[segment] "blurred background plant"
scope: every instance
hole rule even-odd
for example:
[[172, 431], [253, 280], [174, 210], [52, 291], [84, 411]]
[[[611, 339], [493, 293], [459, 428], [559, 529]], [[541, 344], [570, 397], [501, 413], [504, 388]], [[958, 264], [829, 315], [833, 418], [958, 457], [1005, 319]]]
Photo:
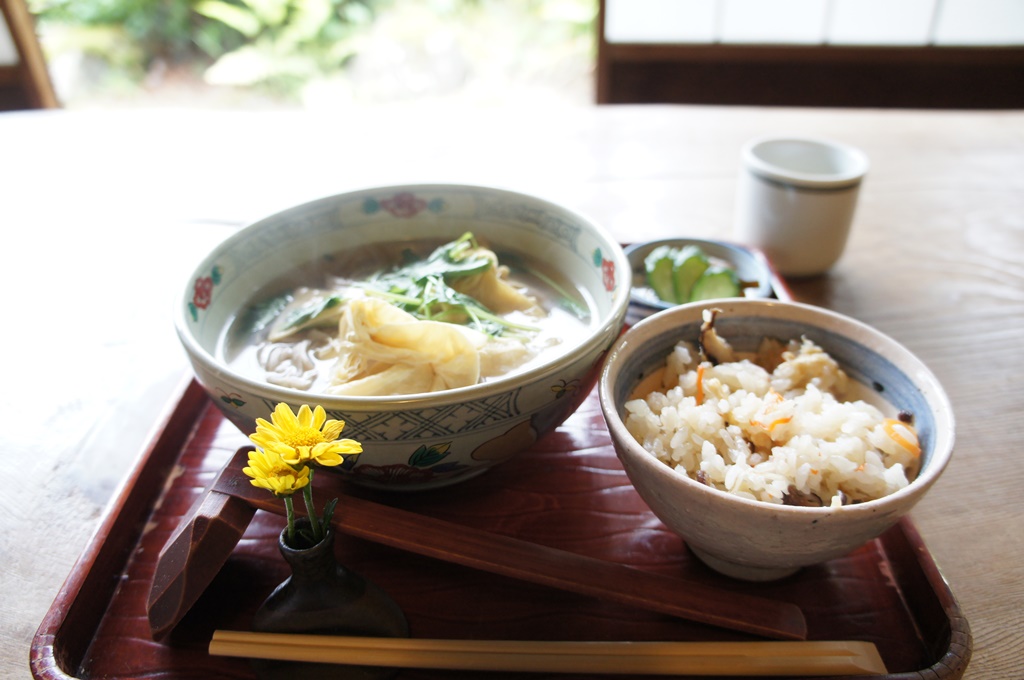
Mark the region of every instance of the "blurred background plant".
[[66, 108], [126, 105], [181, 104], [221, 107], [325, 108], [361, 104], [387, 104], [421, 100], [501, 104], [523, 100], [524, 93], [551, 103], [586, 104], [592, 101], [597, 0], [30, 0], [58, 93]]

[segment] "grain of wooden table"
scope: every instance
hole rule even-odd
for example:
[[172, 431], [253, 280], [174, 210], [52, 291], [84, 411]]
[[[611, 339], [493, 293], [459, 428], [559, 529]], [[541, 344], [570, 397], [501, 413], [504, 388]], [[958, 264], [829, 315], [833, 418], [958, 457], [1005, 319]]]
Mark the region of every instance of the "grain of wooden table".
[[4, 307], [0, 450], [6, 470], [0, 501], [0, 677], [29, 678], [28, 652], [34, 632], [188, 366], [171, 326], [171, 310], [192, 266], [207, 249], [248, 221], [300, 201], [363, 186], [425, 181], [489, 184], [542, 195], [588, 214], [626, 243], [675, 235], [729, 239], [740, 145], [760, 134], [795, 133], [833, 137], [864, 148], [871, 160], [847, 252], [830, 274], [789, 284], [796, 297], [866, 321], [905, 344], [929, 365], [948, 390], [957, 416], [957, 451], [943, 478], [911, 515], [961, 604], [974, 634], [974, 655], [965, 678], [1018, 678], [1024, 643], [1024, 503], [1024, 467], [1019, 462], [1024, 423], [1024, 112], [927, 112], [650, 106], [539, 110], [422, 111], [395, 109], [334, 114], [171, 111], [0, 113], [0, 224]]

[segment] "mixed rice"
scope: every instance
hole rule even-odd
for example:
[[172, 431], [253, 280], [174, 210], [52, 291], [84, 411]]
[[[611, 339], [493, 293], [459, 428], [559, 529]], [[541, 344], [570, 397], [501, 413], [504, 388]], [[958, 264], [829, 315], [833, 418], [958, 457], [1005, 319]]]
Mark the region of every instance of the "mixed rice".
[[911, 413], [888, 418], [879, 408], [862, 400], [843, 401], [851, 381], [833, 358], [807, 338], [785, 342], [767, 338], [756, 353], [742, 355], [713, 333], [714, 311], [707, 311], [700, 343], [678, 342], [668, 356], [665, 369], [654, 385], [649, 379], [626, 405], [626, 427], [647, 451], [677, 471], [716, 489], [754, 500], [789, 505], [837, 506], [880, 498], [905, 487], [918, 471], [920, 448]]

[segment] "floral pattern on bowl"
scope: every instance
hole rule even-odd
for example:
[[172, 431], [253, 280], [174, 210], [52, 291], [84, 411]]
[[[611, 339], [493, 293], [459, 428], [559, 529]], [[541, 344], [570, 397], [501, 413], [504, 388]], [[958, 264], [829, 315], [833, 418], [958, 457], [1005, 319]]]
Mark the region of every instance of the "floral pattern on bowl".
[[[415, 185], [355, 191], [310, 202], [265, 218], [233, 235], [209, 254], [191, 277], [175, 324], [198, 379], [228, 419], [246, 433], [280, 402], [294, 407], [311, 402], [322, 406], [332, 418], [345, 421], [348, 434], [364, 443], [367, 452], [341, 471], [362, 485], [406, 489], [432, 488], [468, 479], [507, 459], [568, 417], [594, 385], [602, 357], [621, 330], [629, 300], [630, 268], [623, 249], [600, 226], [565, 208], [537, 198], [503, 190], [462, 185]], [[456, 238], [471, 230], [484, 241], [529, 258], [571, 280], [589, 309], [588, 335], [580, 344], [568, 345], [560, 355], [520, 374], [445, 392], [392, 399], [385, 397], [341, 398], [273, 386], [235, 373], [221, 358], [226, 328], [256, 290], [308, 262], [312, 252], [324, 256], [373, 243], [428, 238], [442, 241]]]

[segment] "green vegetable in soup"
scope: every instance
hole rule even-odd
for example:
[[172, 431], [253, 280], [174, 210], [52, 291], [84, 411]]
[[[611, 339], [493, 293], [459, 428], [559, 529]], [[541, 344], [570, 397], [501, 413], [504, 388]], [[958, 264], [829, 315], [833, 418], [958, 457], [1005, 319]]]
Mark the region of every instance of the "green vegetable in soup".
[[393, 282], [397, 285], [402, 285], [406, 281], [417, 281], [436, 276], [440, 276], [449, 281], [461, 277], [483, 273], [493, 265], [492, 259], [488, 256], [487, 251], [481, 249], [472, 234], [467, 232], [458, 239], [438, 247], [426, 259], [419, 259], [408, 250], [403, 253], [405, 263], [394, 269], [377, 275], [374, 280], [385, 282]]
[[498, 276], [498, 260], [493, 252], [479, 246], [472, 233], [467, 232], [458, 239], [437, 248], [423, 261], [408, 257], [405, 264], [371, 277], [364, 287], [369, 294], [383, 296], [400, 308], [418, 318], [467, 325], [490, 335], [500, 335], [510, 330], [533, 332], [537, 327], [512, 322], [499, 315], [513, 311], [530, 309], [536, 303]]
[[241, 322], [241, 326], [250, 334], [257, 334], [268, 328], [287, 307], [292, 300], [292, 296], [288, 294], [282, 294], [253, 305], [247, 310]]
[[314, 300], [307, 306], [297, 310], [286, 318], [283, 324], [283, 330], [298, 330], [320, 325], [326, 325], [336, 319], [337, 314], [328, 314], [342, 303], [343, 299], [335, 294], [323, 299]]
[[[317, 289], [304, 288], [297, 291], [295, 295], [285, 297], [286, 305], [278, 311], [278, 315], [269, 326], [268, 337], [271, 341], [279, 341], [302, 331], [313, 328], [326, 328], [336, 325], [343, 310], [344, 298], [340, 295]], [[253, 330], [259, 330], [258, 326]]]

